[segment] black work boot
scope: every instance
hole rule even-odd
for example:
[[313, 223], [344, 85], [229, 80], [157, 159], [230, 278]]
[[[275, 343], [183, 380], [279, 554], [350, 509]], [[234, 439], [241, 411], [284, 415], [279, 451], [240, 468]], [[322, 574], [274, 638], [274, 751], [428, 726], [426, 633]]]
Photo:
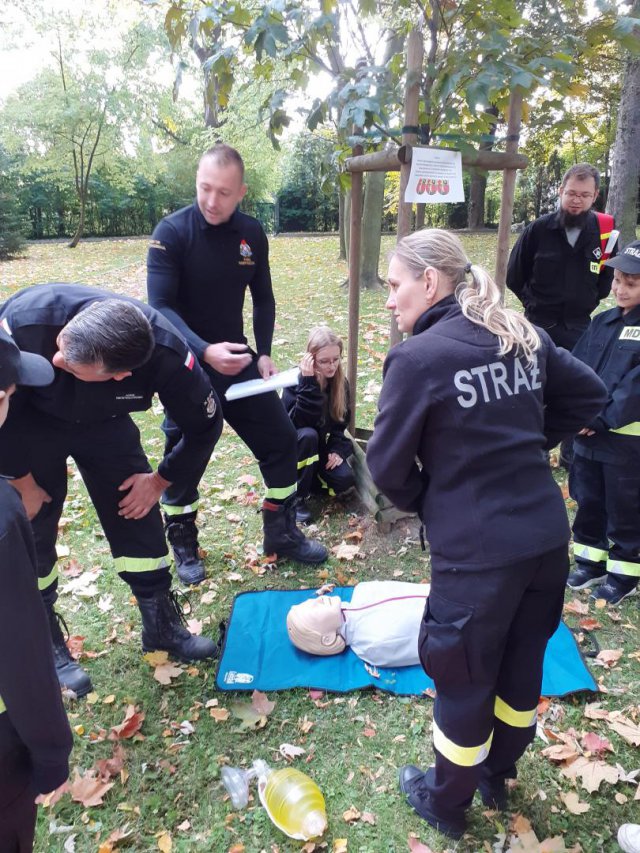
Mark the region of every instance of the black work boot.
[[59, 683], [64, 688], [72, 691], [79, 697], [84, 696], [93, 690], [89, 675], [77, 662], [69, 652], [61, 626], [62, 625], [68, 637], [68, 628], [62, 616], [54, 610], [53, 603], [44, 602], [48, 618], [53, 649], [55, 667]]
[[265, 500], [262, 505], [264, 538], [263, 546], [265, 555], [275, 554], [280, 558], [287, 558], [298, 562], [315, 564], [320, 563], [327, 559], [328, 555], [327, 549], [319, 542], [306, 538], [296, 525], [296, 496], [292, 495], [283, 504], [278, 504]]
[[176, 569], [179, 579], [186, 585], [196, 585], [205, 580], [205, 566], [199, 554], [198, 532], [194, 518], [171, 521], [168, 516], [165, 528], [167, 537], [173, 551]]
[[137, 601], [142, 619], [142, 645], [145, 652], [162, 650], [185, 662], [195, 661], [215, 657], [219, 651], [217, 645], [209, 638], [193, 635], [187, 629], [186, 622], [175, 592], [170, 590], [161, 590], [148, 597], [138, 597]]

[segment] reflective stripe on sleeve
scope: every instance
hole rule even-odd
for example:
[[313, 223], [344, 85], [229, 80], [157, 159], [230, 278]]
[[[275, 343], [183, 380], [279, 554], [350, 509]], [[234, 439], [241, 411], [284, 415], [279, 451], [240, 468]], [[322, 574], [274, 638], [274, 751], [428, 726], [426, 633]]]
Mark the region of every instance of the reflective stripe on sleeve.
[[611, 429], [610, 432], [618, 434], [636, 436], [640, 436], [640, 422], [633, 422], [622, 427], [615, 429]]
[[574, 556], [596, 563], [607, 560], [608, 556], [608, 551], [595, 547], [582, 544], [578, 542], [574, 542], [573, 548]]
[[0, 714], [4, 713], [6, 710], [6, 706], [0, 695]]
[[299, 470], [303, 468], [311, 465], [319, 461], [319, 455], [316, 455], [303, 459], [299, 461], [297, 466]]
[[265, 495], [265, 499], [284, 500], [296, 492], [297, 484], [290, 485], [292, 486], [277, 488], [267, 488]]
[[175, 506], [161, 503], [161, 507], [164, 513], [168, 516], [173, 516], [182, 515], [195, 512], [197, 511], [199, 505], [199, 501], [195, 501], [194, 503], [183, 506]]
[[640, 563], [637, 563], [615, 559], [607, 559], [607, 572], [609, 572], [621, 575], [635, 577], [640, 577]]
[[518, 711], [513, 708], [498, 696], [496, 696], [494, 712], [496, 718], [508, 725], [517, 728], [527, 728], [532, 726], [536, 723], [537, 717], [537, 707], [532, 710]]
[[145, 572], [161, 570], [169, 567], [168, 554], [158, 558], [147, 558], [124, 557], [113, 558], [117, 573], [128, 572]]
[[492, 742], [493, 732], [492, 732], [486, 742], [478, 746], [472, 747], [463, 747], [458, 745], [453, 741], [446, 737], [434, 720], [433, 725], [433, 743], [435, 748], [446, 758], [453, 763], [460, 766], [469, 767], [479, 764], [486, 759]]

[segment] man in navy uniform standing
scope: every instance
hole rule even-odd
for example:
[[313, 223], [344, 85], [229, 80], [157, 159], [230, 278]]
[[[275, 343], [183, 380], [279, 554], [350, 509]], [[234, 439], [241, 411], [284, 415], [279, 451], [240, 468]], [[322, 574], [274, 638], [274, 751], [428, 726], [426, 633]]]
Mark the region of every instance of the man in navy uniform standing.
[[[296, 525], [297, 434], [276, 392], [227, 403], [224, 393], [232, 383], [261, 377], [265, 379], [277, 371], [270, 355], [275, 319], [275, 306], [269, 266], [267, 238], [259, 222], [236, 209], [246, 193], [243, 159], [235, 149], [219, 143], [202, 155], [196, 176], [197, 202], [164, 218], [154, 230], [147, 258], [149, 303], [162, 313], [182, 332], [199, 359], [219, 396], [224, 417], [257, 458], [266, 487], [263, 511], [264, 552], [306, 563], [319, 563], [328, 557], [322, 544], [306, 538]], [[205, 579], [204, 565], [198, 555], [196, 519], [198, 480], [194, 478], [188, 501], [182, 504], [163, 499], [168, 538], [173, 548], [178, 570], [195, 583]], [[253, 305], [253, 327], [257, 352], [250, 350], [243, 328], [243, 306], [247, 287], [251, 293]], [[168, 449], [180, 439], [181, 431], [168, 414], [164, 425]]]
[[[181, 501], [189, 483], [203, 474], [223, 425], [214, 391], [182, 336], [154, 309], [138, 301], [82, 285], [46, 284], [30, 287], [12, 296], [0, 309], [0, 324], [22, 350], [44, 356], [55, 368], [54, 382], [46, 388], [18, 389], [0, 446], [0, 472], [14, 476], [12, 484], [20, 493], [35, 534], [40, 589], [48, 614], [59, 682], [81, 696], [92, 688], [89, 676], [69, 654], [54, 606], [57, 597], [56, 538], [67, 487], [67, 457], [75, 459], [109, 543], [116, 569], [135, 594], [142, 619], [143, 650], [165, 650], [185, 661], [213, 657], [217, 646], [208, 638], [190, 635], [171, 587], [170, 563], [158, 501], [162, 493]], [[181, 429], [181, 439], [165, 454], [156, 471], [152, 471], [141, 445], [139, 431], [129, 413], [150, 409], [155, 392]]]

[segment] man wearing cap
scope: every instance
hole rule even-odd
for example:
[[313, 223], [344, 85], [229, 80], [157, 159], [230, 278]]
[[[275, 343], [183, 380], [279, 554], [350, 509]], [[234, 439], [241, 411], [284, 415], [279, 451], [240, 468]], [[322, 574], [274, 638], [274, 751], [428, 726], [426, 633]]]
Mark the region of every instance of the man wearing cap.
[[593, 211], [592, 207], [598, 195], [600, 179], [599, 171], [589, 164], [581, 163], [570, 168], [563, 177], [559, 193], [559, 209], [536, 220], [525, 228], [512, 250], [507, 268], [506, 285], [524, 305], [526, 319], [545, 329], [556, 345], [571, 350], [589, 323], [591, 314], [602, 300], [607, 297], [611, 288], [612, 270], [602, 263], [614, 252], [616, 232], [612, 236], [613, 218]]
[[[269, 265], [267, 237], [258, 221], [236, 209], [248, 191], [244, 179], [244, 164], [238, 151], [221, 142], [202, 154], [196, 176], [197, 202], [162, 219], [153, 232], [147, 259], [148, 301], [181, 331], [200, 361], [220, 399], [225, 419], [256, 457], [267, 489], [262, 507], [265, 553], [304, 563], [320, 563], [329, 556], [323, 544], [305, 537], [296, 524], [298, 461], [296, 432], [278, 395], [273, 392], [230, 402], [223, 396], [232, 383], [268, 377], [277, 371], [270, 356], [275, 319], [275, 305]], [[168, 535], [178, 566], [191, 573], [193, 583], [204, 581], [205, 569], [198, 552], [196, 521], [198, 480], [193, 479], [191, 500], [187, 506], [162, 499]], [[256, 354], [249, 348], [243, 327], [243, 306], [247, 288], [251, 293]], [[164, 426], [169, 449], [181, 437], [180, 428], [167, 416]]]
[[606, 384], [609, 396], [603, 410], [574, 440], [574, 459], [569, 480], [570, 495], [578, 504], [573, 530], [576, 570], [569, 576], [568, 585], [574, 589], [594, 588], [592, 598], [616, 605], [636, 592], [640, 574], [640, 241], [635, 241], [605, 265], [613, 270], [612, 290], [618, 307], [597, 315], [574, 348], [573, 354], [590, 366]]
[[[81, 696], [91, 690], [90, 678], [68, 652], [53, 604], [57, 599], [56, 538], [67, 487], [67, 459], [70, 455], [78, 466], [110, 546], [116, 569], [135, 594], [142, 619], [143, 650], [164, 650], [185, 661], [213, 657], [217, 646], [208, 638], [193, 635], [184, 627], [182, 612], [171, 589], [170, 563], [158, 502], [161, 494], [183, 501], [192, 480], [202, 476], [221, 431], [222, 421], [216, 397], [208, 380], [181, 335], [154, 309], [136, 300], [81, 285], [47, 284], [34, 286], [17, 293], [0, 307], [0, 324], [24, 351], [35, 352], [50, 361], [55, 369], [54, 381], [48, 388], [21, 390], [14, 403], [0, 451], [0, 470], [14, 477], [35, 533], [40, 588], [49, 617], [59, 682]], [[141, 445], [139, 431], [129, 413], [150, 409], [155, 393], [181, 429], [181, 440], [166, 452], [156, 471], [152, 471]]]
[[[46, 616], [38, 590], [35, 552], [31, 529], [17, 492], [0, 477], [0, 651], [0, 815], [0, 851], [32, 851], [36, 817], [35, 795], [49, 793], [64, 783], [68, 776], [68, 759], [72, 746], [72, 737], [64, 709], [55, 670]], [[54, 370], [44, 358], [20, 352], [10, 336], [0, 329], [0, 428], [7, 418], [10, 399], [18, 386], [48, 386], [54, 378]]]

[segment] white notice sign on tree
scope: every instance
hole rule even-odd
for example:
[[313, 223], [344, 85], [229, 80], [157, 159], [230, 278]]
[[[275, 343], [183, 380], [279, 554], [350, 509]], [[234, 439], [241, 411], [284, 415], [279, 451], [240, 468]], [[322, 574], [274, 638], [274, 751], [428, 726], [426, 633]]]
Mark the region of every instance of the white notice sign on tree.
[[413, 147], [412, 152], [411, 169], [409, 181], [406, 188], [404, 202], [409, 203], [414, 202], [430, 204], [460, 202], [465, 201], [462, 177], [461, 153], [457, 151], [427, 147]]

